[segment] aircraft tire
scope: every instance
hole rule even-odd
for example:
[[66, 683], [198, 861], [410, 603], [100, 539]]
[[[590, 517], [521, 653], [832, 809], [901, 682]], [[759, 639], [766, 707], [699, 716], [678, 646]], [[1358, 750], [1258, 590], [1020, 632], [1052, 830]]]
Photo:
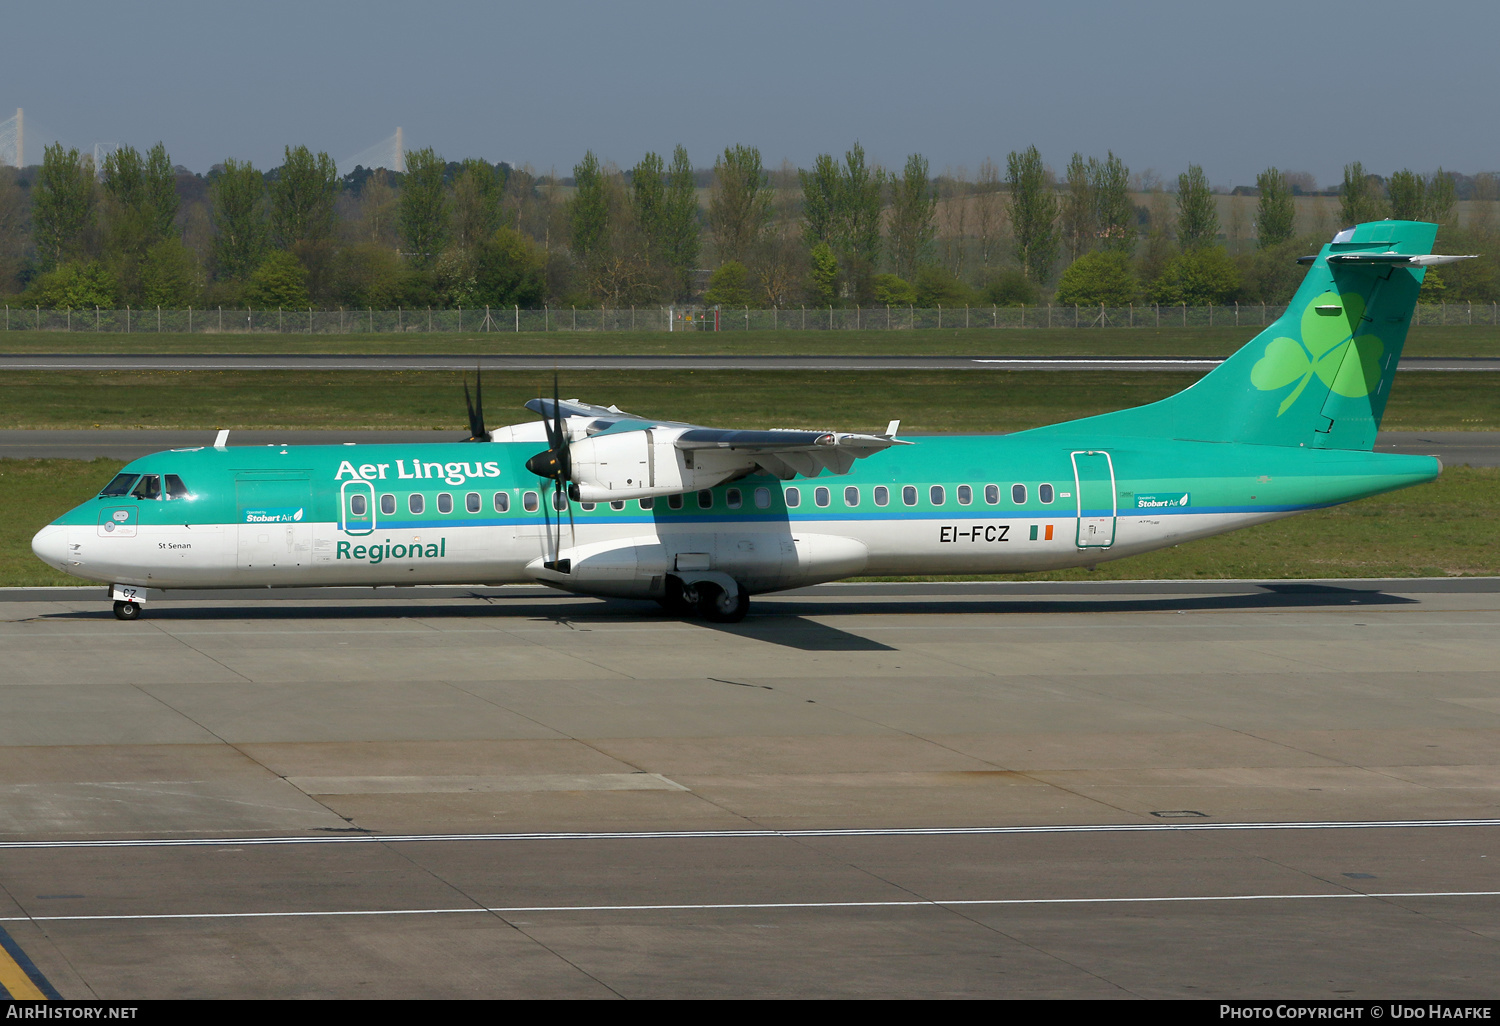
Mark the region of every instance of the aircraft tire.
[[120, 601], [116, 601], [113, 606], [114, 617], [123, 621], [132, 621], [137, 620], [141, 617], [142, 608], [139, 603]]
[[723, 623], [733, 623], [741, 621], [748, 612], [750, 601], [749, 595], [742, 589], [731, 599], [722, 589], [708, 585], [699, 585], [698, 613], [701, 617], [712, 622]]

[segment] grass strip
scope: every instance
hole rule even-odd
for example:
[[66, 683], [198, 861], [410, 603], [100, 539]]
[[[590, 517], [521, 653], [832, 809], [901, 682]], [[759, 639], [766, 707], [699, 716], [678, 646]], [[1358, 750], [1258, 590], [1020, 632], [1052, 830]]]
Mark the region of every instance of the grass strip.
[[[1136, 328], [981, 328], [959, 329], [711, 332], [548, 332], [497, 333], [417, 332], [361, 334], [120, 333], [116, 332], [0, 331], [0, 354], [307, 354], [740, 355], [818, 355], [1087, 356], [1228, 356], [1261, 331], [1258, 316], [1240, 327]], [[1500, 356], [1500, 327], [1451, 325], [1413, 327], [1404, 355], [1426, 357]]]
[[[1022, 371], [786, 371], [682, 370], [566, 372], [560, 385], [564, 395], [653, 417], [733, 428], [790, 427], [876, 431], [898, 417], [905, 433], [1008, 432], [1154, 402], [1188, 386], [1200, 376], [1194, 372]], [[90, 428], [397, 429], [461, 432], [465, 427], [461, 372], [438, 371], [0, 371], [0, 429]], [[1388, 430], [1494, 430], [1500, 427], [1500, 373], [1406, 372], [1397, 377], [1383, 425]], [[549, 373], [486, 374], [483, 388], [490, 426], [534, 419], [521, 404], [553, 390]]]

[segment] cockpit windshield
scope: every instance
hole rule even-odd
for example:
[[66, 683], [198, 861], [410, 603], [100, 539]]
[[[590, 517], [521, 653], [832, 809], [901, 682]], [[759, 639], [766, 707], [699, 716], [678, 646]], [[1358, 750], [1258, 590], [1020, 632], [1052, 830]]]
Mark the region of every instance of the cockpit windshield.
[[113, 497], [127, 495], [139, 475], [127, 473], [121, 473], [112, 479], [99, 493], [99, 497]]
[[165, 478], [165, 491], [164, 498], [168, 500], [183, 499], [191, 499], [192, 495], [178, 475], [168, 474]]
[[131, 495], [137, 498], [145, 500], [155, 500], [161, 497], [160, 475], [142, 475], [140, 480], [131, 491]]

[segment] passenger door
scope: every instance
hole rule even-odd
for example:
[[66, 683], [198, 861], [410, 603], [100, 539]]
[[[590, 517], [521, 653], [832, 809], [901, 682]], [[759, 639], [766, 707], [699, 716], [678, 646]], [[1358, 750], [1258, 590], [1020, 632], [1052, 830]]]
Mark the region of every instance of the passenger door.
[[1114, 471], [1110, 455], [1105, 451], [1090, 450], [1072, 452], [1078, 508], [1076, 543], [1078, 548], [1107, 548], [1113, 545], [1117, 513], [1117, 504]]

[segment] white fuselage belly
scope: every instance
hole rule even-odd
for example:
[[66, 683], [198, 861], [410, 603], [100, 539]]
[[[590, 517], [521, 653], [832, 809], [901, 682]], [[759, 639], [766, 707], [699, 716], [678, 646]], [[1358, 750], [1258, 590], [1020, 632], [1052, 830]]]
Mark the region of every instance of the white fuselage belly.
[[[346, 535], [334, 522], [257, 529], [254, 525], [143, 526], [135, 537], [100, 537], [89, 528], [68, 527], [72, 559], [61, 569], [85, 579], [163, 589], [343, 585], [559, 583], [582, 592], [646, 595], [687, 556], [700, 561], [698, 568], [727, 572], [753, 592], [772, 591], [856, 575], [1019, 573], [1095, 564], [1292, 515], [1286, 512], [1185, 513], [1118, 516], [1110, 546], [1079, 547], [1077, 517], [963, 516], [941, 518], [861, 520], [822, 519], [773, 523], [723, 520], [707, 523], [581, 522], [572, 536], [564, 526], [561, 553], [552, 553], [549, 532], [524, 526], [465, 526]], [[575, 573], [565, 583], [537, 572], [538, 562], [558, 555], [576, 560]]]

